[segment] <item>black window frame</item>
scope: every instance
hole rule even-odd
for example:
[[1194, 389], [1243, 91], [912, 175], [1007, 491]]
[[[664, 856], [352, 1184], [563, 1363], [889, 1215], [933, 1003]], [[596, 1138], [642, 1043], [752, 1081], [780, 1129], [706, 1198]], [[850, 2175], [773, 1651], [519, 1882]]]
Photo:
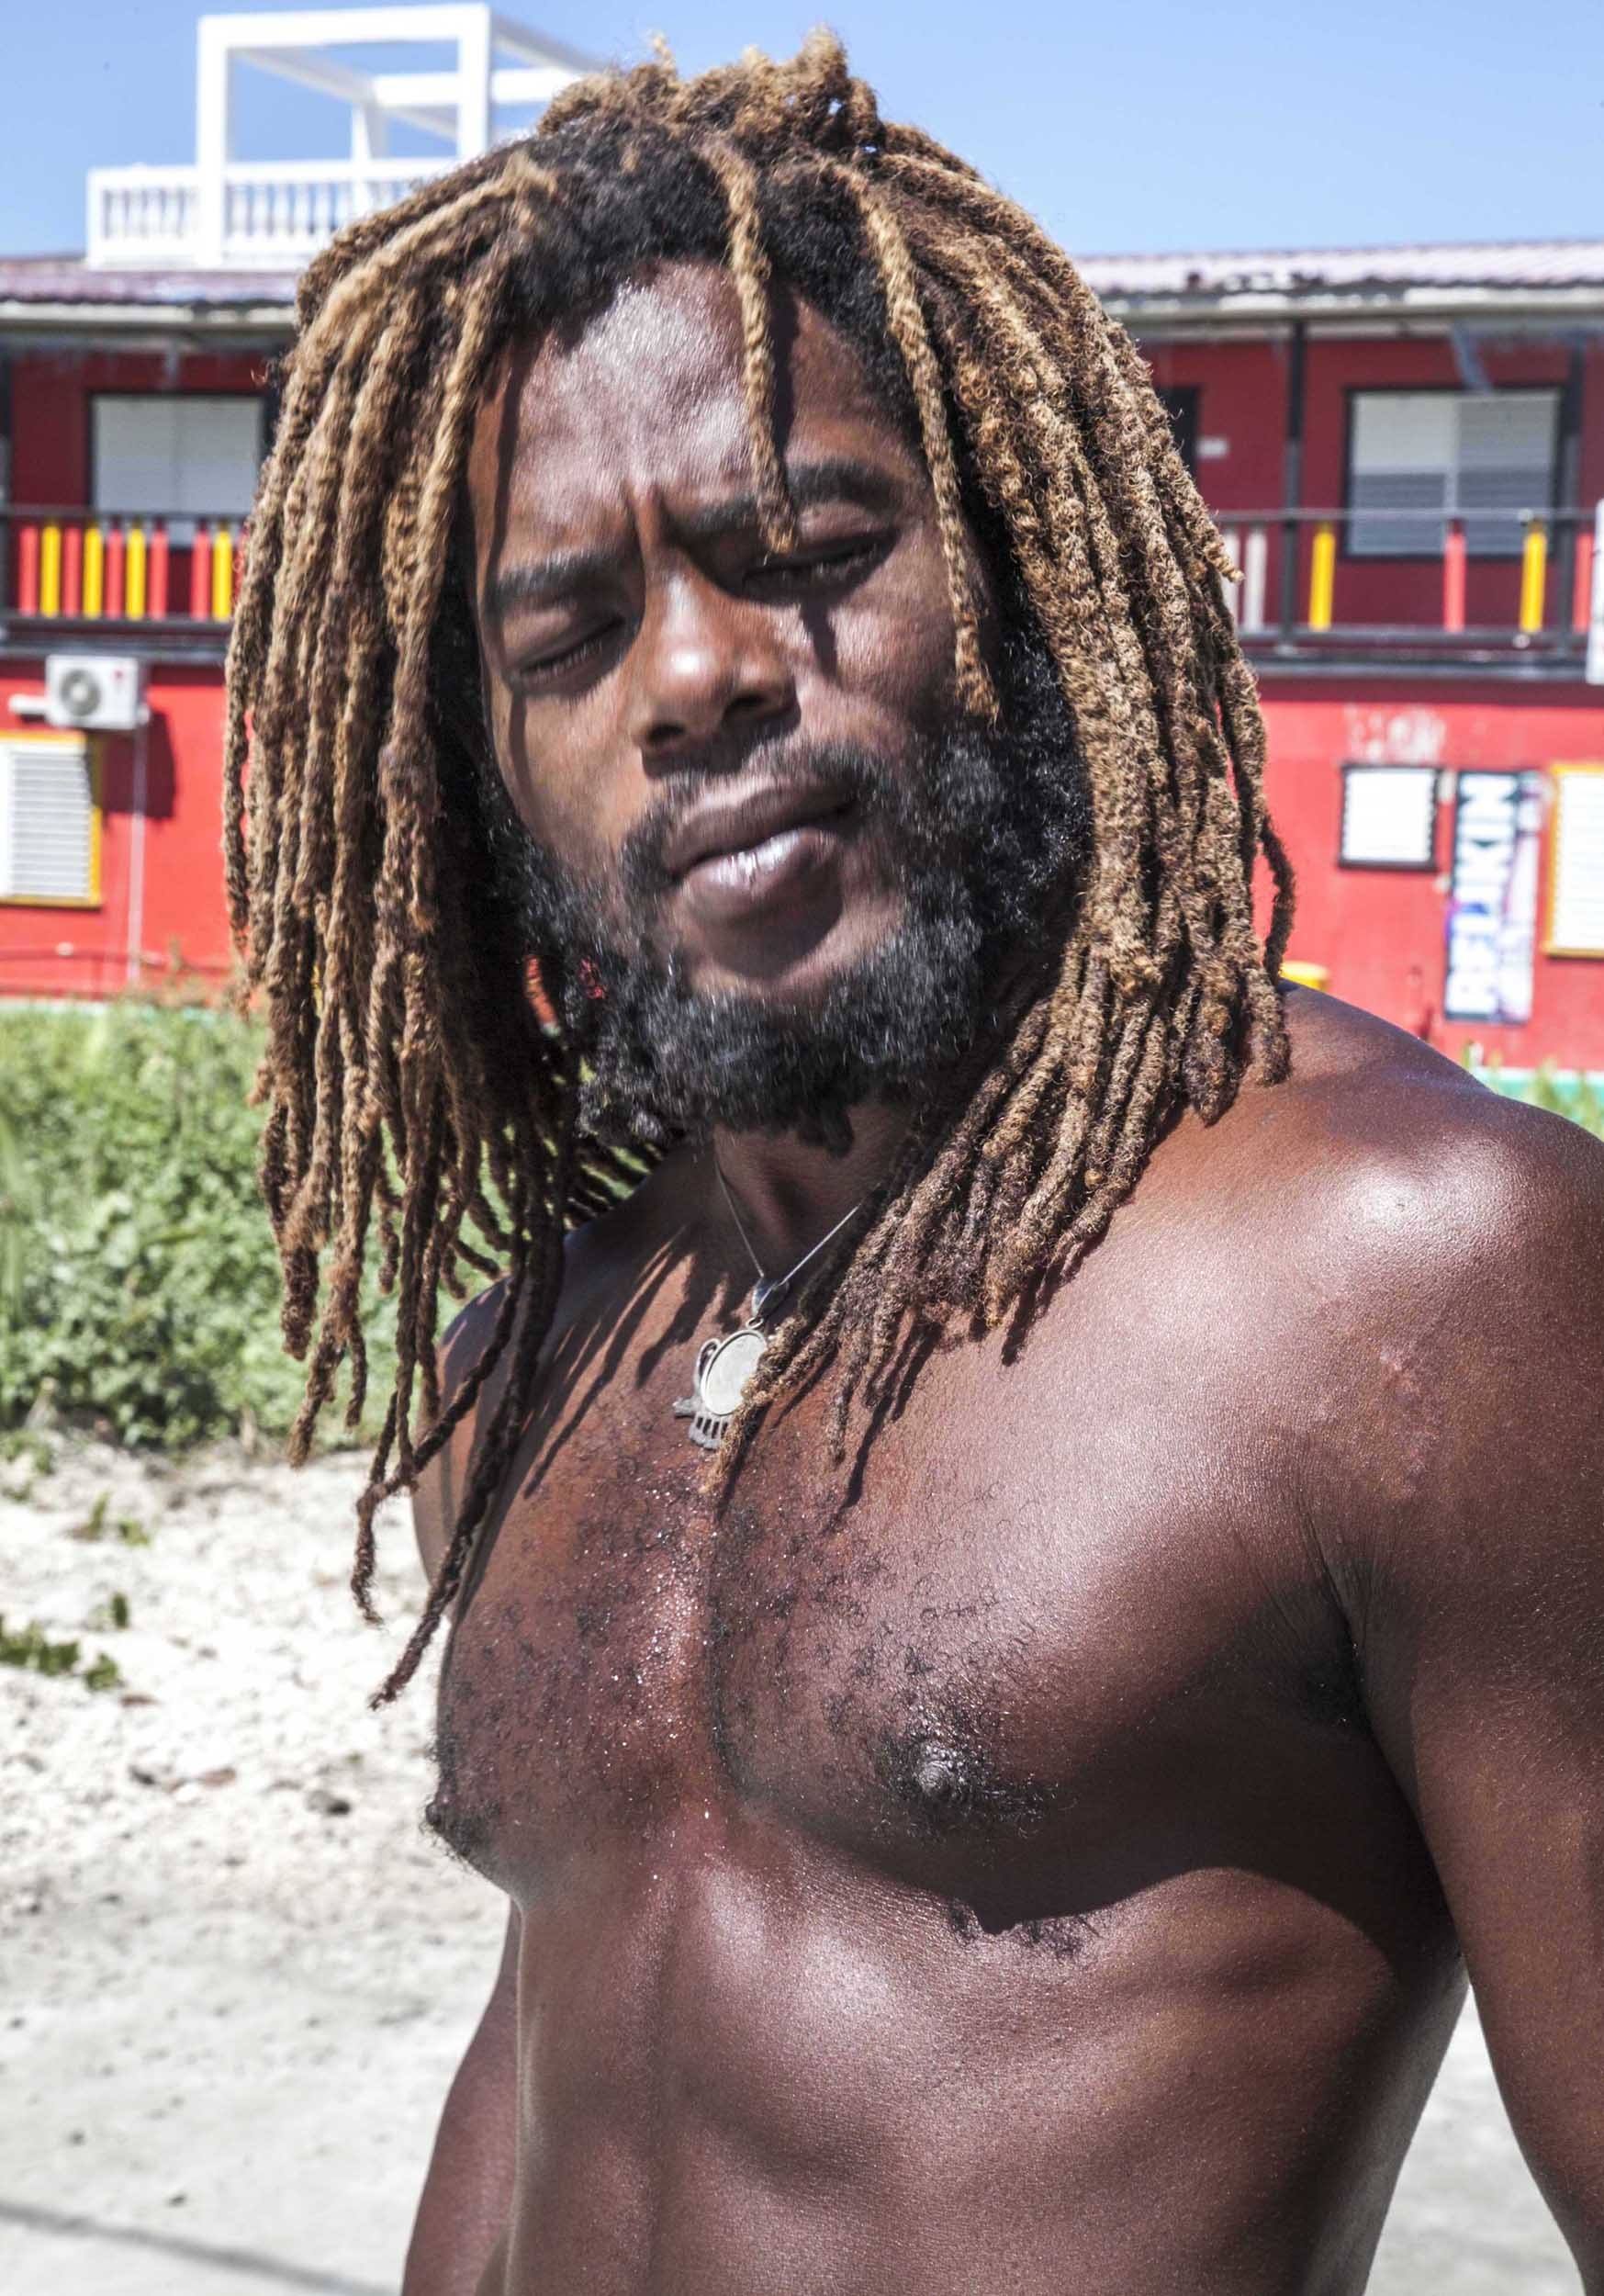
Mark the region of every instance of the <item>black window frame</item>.
[[[1438, 857], [1440, 802], [1438, 795], [1443, 767], [1415, 760], [1343, 760], [1340, 764], [1336, 867], [1341, 872], [1379, 872], [1431, 876], [1439, 873]], [[1402, 771], [1431, 775], [1431, 792], [1428, 808], [1426, 850], [1420, 859], [1381, 859], [1351, 857], [1345, 850], [1351, 774]]]

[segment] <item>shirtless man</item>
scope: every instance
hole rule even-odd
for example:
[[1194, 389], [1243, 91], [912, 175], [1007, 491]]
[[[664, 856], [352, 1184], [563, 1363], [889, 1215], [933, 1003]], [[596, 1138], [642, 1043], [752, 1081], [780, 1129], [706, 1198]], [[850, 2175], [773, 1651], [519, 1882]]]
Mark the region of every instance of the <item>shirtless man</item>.
[[[503, 1964], [446, 2105], [408, 2261], [406, 2296], [1349, 2296], [1363, 2288], [1396, 2176], [1471, 1977], [1513, 2122], [1593, 2296], [1604, 2293], [1604, 1154], [1576, 1128], [1497, 1099], [1406, 1036], [1322, 996], [1279, 990], [1248, 922], [1245, 850], [1260, 838], [1255, 719], [1198, 512], [1127, 349], [1026, 220], [919, 136], [884, 125], [829, 42], [686, 84], [663, 66], [566, 98], [540, 137], [360, 234], [313, 276], [236, 652], [236, 710], [255, 714], [250, 851], [234, 864], [276, 1020], [268, 1187], [306, 1337], [307, 1249], [349, 1240], [365, 1121], [387, 1120], [398, 1170], [402, 1337], [428, 1336], [438, 1222], [463, 1220], [475, 1097], [501, 1125], [507, 1274], [461, 1316], [441, 1352], [446, 1415], [400, 1456], [434, 1593], [419, 1638], [449, 1610], [433, 1824], [510, 1901]], [[293, 710], [297, 631], [341, 634], [355, 709]], [[324, 1154], [322, 1075], [365, 1044], [371, 1096], [345, 1091], [342, 1159]], [[598, 1175], [621, 1131], [646, 1144], [654, 1168], [609, 1210]], [[554, 1008], [538, 1028], [507, 982], [533, 952]], [[388, 653], [361, 652], [363, 579], [383, 598]], [[551, 1206], [585, 1209], [555, 1284]], [[336, 1277], [317, 1363], [350, 1343]]]

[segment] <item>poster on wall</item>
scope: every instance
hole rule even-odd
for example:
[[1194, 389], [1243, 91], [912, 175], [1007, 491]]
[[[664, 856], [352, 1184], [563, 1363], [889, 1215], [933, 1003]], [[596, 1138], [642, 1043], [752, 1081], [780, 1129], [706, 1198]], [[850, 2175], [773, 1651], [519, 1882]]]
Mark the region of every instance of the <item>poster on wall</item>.
[[1448, 1019], [1520, 1024], [1531, 1018], [1536, 931], [1539, 853], [1543, 782], [1539, 773], [1465, 770], [1458, 772], [1443, 1013]]
[[1604, 763], [1555, 764], [1552, 770], [1555, 792], [1546, 952], [1561, 956], [1604, 957]]
[[1347, 764], [1342, 767], [1343, 792], [1339, 859], [1342, 866], [1430, 871], [1434, 863], [1438, 769], [1433, 765]]

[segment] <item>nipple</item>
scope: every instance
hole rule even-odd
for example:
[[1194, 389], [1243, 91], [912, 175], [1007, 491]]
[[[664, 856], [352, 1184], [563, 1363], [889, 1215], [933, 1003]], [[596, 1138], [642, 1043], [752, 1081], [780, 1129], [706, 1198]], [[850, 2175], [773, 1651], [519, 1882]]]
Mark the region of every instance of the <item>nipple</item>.
[[893, 1789], [908, 1811], [928, 1826], [938, 1829], [959, 1818], [972, 1803], [974, 1784], [970, 1759], [960, 1748], [938, 1737], [922, 1735], [903, 1741], [895, 1750], [895, 1761], [888, 1766]]
[[933, 1810], [948, 1808], [963, 1799], [966, 1788], [965, 1765], [958, 1750], [936, 1740], [918, 1741], [911, 1750], [910, 1783], [915, 1795]]
[[981, 1743], [931, 1728], [926, 1721], [923, 1727], [881, 1739], [874, 1764], [881, 1784], [915, 1823], [929, 1832], [938, 1832], [960, 1826], [981, 1826], [1031, 1832], [1045, 1814], [1049, 1796], [1034, 1780], [1000, 1777]]

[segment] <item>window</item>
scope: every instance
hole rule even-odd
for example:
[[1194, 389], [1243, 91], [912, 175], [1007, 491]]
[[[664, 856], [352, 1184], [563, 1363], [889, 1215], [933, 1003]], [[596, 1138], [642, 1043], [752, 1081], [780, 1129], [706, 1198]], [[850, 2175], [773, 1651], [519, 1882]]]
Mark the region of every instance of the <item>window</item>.
[[1480, 556], [1517, 556], [1522, 543], [1521, 512], [1545, 511], [1553, 501], [1559, 393], [1550, 388], [1471, 393], [1449, 391], [1356, 391], [1351, 395], [1347, 550], [1352, 557], [1436, 557], [1443, 547], [1446, 515], [1464, 519], [1467, 551]]
[[99, 816], [93, 756], [88, 743], [82, 736], [51, 734], [0, 737], [0, 899], [94, 906], [99, 899]]
[[1157, 394], [1169, 417], [1178, 449], [1189, 472], [1195, 472], [1196, 466], [1200, 389], [1197, 386], [1159, 387]]
[[193, 539], [196, 515], [244, 516], [251, 509], [264, 447], [264, 401], [255, 396], [150, 395], [131, 396], [102, 394], [92, 400], [94, 508], [104, 512], [166, 513], [172, 541], [182, 546]]

